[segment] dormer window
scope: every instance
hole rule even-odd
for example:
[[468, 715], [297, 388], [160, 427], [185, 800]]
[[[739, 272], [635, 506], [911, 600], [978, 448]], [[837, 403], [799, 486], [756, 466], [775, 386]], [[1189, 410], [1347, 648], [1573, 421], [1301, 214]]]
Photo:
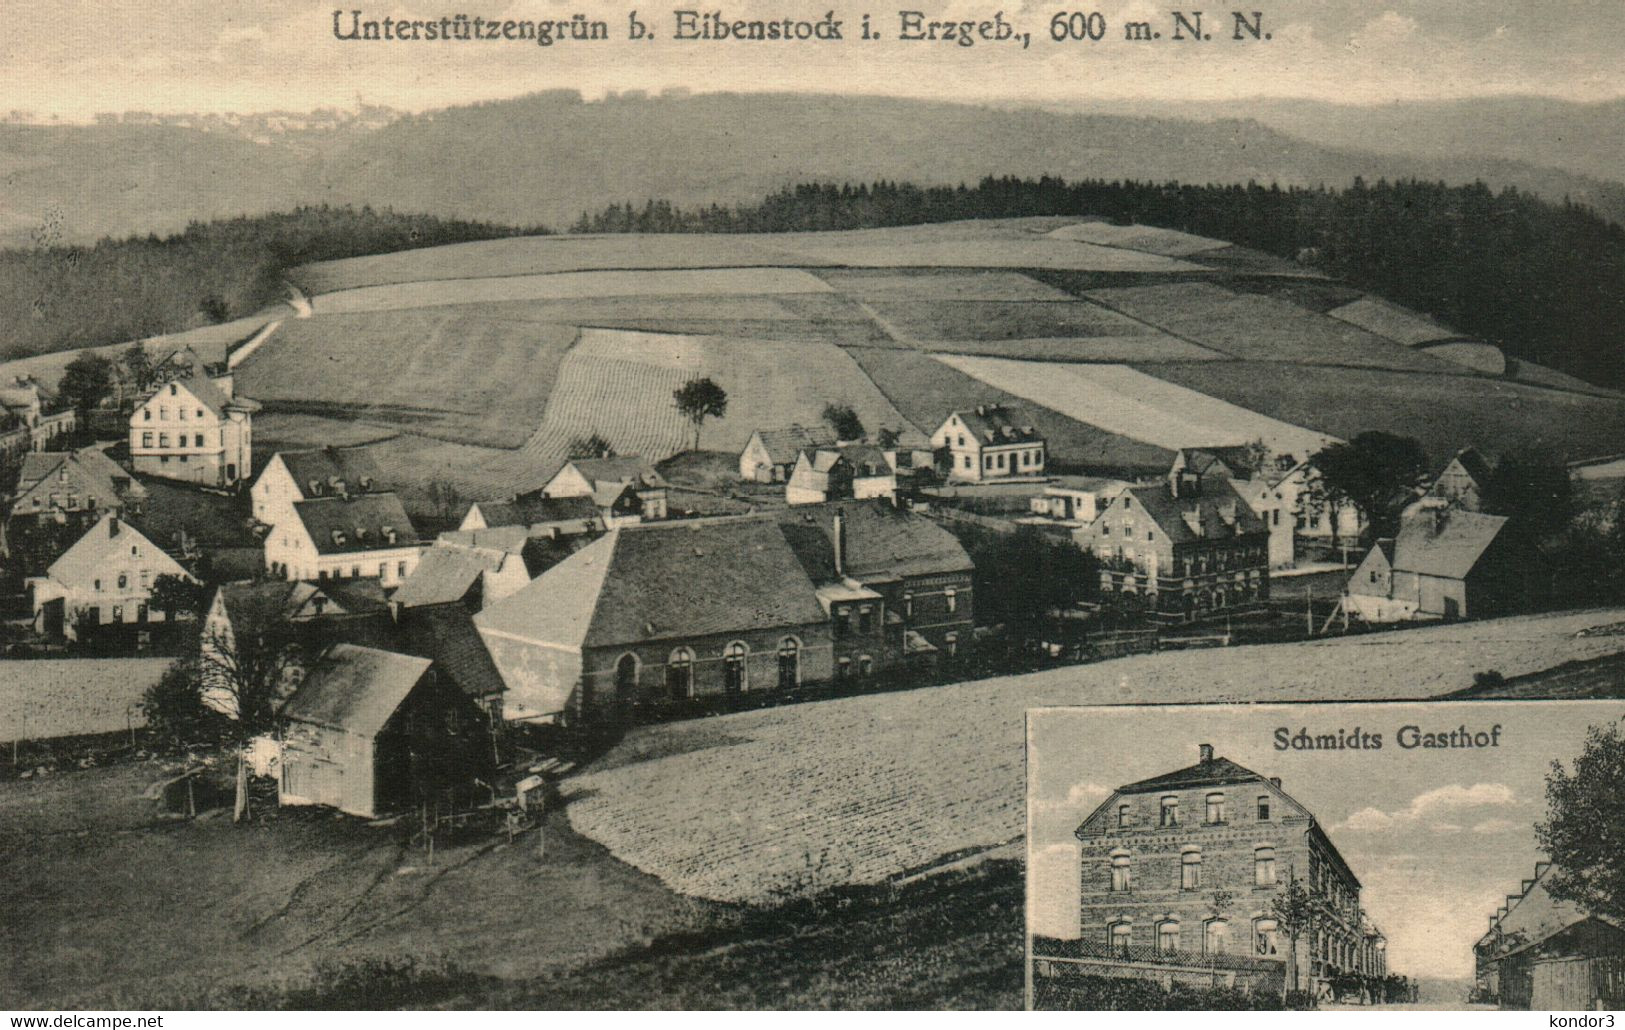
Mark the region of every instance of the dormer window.
[[397, 534], [394, 527], [385, 525], [381, 529], [381, 533], [385, 541], [393, 546], [397, 541]]
[[335, 529], [331, 530], [331, 540], [335, 546], [344, 546], [347, 542], [346, 534], [340, 529]]
[[321, 495], [321, 484], [319, 480], [313, 478], [307, 481], [308, 494], [313, 497]]
[[174, 382], [169, 385], [169, 395], [174, 396], [178, 394], [178, 387]]

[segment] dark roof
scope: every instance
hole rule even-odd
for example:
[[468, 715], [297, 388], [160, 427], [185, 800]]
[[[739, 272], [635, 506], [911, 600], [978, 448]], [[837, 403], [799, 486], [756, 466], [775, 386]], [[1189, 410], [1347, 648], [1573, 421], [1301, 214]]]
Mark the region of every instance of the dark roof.
[[610, 482], [631, 483], [648, 487], [662, 487], [667, 483], [652, 464], [641, 457], [628, 456], [588, 459], [573, 459], [568, 464], [572, 465], [591, 483]]
[[485, 609], [474, 619], [479, 628], [539, 642], [582, 647], [612, 646], [654, 639], [694, 637], [824, 623], [826, 618], [812, 585], [775, 522], [763, 515], [623, 526], [611, 531], [542, 574], [527, 586]]
[[1490, 466], [1486, 460], [1476, 448], [1469, 446], [1457, 452], [1454, 458], [1481, 488], [1488, 483], [1492, 472]]
[[1023, 411], [1002, 405], [981, 405], [974, 409], [954, 412], [983, 444], [1000, 445], [1004, 444], [1042, 441], [1043, 437], [1036, 432], [1032, 423]]
[[433, 660], [438, 668], [469, 697], [479, 699], [501, 694], [506, 688], [485, 644], [479, 635], [470, 612], [459, 604], [413, 608], [402, 612], [399, 627], [400, 648], [410, 653]]
[[262, 547], [262, 541], [251, 531], [248, 513], [233, 497], [156, 476], [144, 476], [139, 478], [147, 494], [137, 510], [127, 513], [128, 520], [161, 546], [171, 546], [181, 532], [204, 547]]
[[17, 500], [13, 510], [18, 514], [30, 514], [36, 509], [19, 507], [24, 495], [65, 469], [67, 474], [66, 480], [44, 485], [44, 492], [72, 493], [79, 497], [94, 497], [99, 506], [112, 507], [124, 500], [135, 500], [145, 495], [145, 488], [124, 469], [97, 447], [91, 446], [72, 452], [29, 452], [24, 455], [13, 497]]
[[270, 618], [290, 618], [309, 608], [309, 599], [316, 594], [327, 596], [337, 608], [323, 607], [323, 615], [335, 617], [376, 615], [388, 611], [379, 580], [374, 579], [325, 580], [319, 583], [296, 581], [268, 580], [224, 583], [218, 588], [228, 616], [234, 625], [259, 624]]
[[821, 425], [806, 427], [795, 424], [786, 428], [770, 430], [758, 430], [756, 434], [760, 439], [772, 464], [793, 464], [803, 450], [832, 446], [838, 441], [836, 435], [830, 427]]
[[[370, 551], [418, 544], [418, 537], [397, 495], [390, 492], [336, 497], [323, 497], [295, 502], [293, 506], [300, 521], [313, 541], [319, 553], [328, 554]], [[394, 542], [389, 542], [386, 528], [396, 533]]]
[[390, 599], [405, 608], [461, 602], [486, 571], [500, 568], [504, 552], [459, 546], [437, 545], [429, 548], [423, 553], [415, 569]]
[[430, 659], [348, 644], [336, 644], [317, 662], [282, 709], [285, 718], [343, 730], [371, 739], [379, 733], [431, 667]]
[[371, 455], [363, 449], [326, 447], [318, 449], [280, 452], [276, 455], [302, 492], [308, 490], [309, 481], [316, 480], [325, 485], [335, 478], [343, 481], [350, 492], [362, 492], [361, 482], [366, 479], [375, 489], [382, 479], [380, 469]]
[[598, 509], [591, 496], [560, 497], [554, 498], [536, 495], [505, 501], [476, 501], [487, 527], [522, 526], [572, 521], [584, 521], [595, 522], [600, 518]]
[[834, 516], [840, 512], [845, 524], [845, 549], [842, 574], [860, 580], [882, 581], [905, 577], [968, 571], [973, 563], [955, 536], [929, 519], [878, 500], [829, 502], [791, 507], [774, 513], [786, 538], [808, 576], [816, 583], [829, 583], [842, 578], [835, 571], [833, 538]]
[[1252, 475], [1250, 464], [1252, 456], [1247, 446], [1226, 446], [1181, 449], [1181, 453], [1185, 456], [1187, 470], [1198, 475], [1204, 475], [1211, 470], [1215, 463], [1221, 463], [1234, 477], [1242, 479], [1250, 479]]
[[[1201, 539], [1220, 539], [1254, 533], [1268, 533], [1268, 528], [1228, 478], [1205, 478], [1200, 495], [1193, 497], [1175, 497], [1166, 484], [1130, 487], [1125, 493], [1136, 501], [1173, 543], [1191, 542]], [[1186, 519], [1187, 513], [1194, 515], [1199, 532]]]
[[1424, 508], [1404, 518], [1394, 544], [1393, 566], [1397, 570], [1454, 579], [1466, 578], [1507, 522], [1507, 518], [1452, 508]]
[[1175, 771], [1121, 786], [1116, 791], [1121, 794], [1129, 794], [1223, 785], [1243, 782], [1266, 781], [1265, 777], [1223, 757], [1216, 757], [1211, 760], [1203, 762]]
[[331, 579], [320, 584], [320, 589], [350, 614], [369, 614], [387, 611], [388, 607], [381, 581], [375, 578], [354, 578], [350, 579]]

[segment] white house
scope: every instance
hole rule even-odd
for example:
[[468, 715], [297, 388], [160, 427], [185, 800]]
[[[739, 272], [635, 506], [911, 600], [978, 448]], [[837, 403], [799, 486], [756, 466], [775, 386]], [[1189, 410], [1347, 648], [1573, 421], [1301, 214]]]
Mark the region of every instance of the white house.
[[549, 498], [592, 497], [609, 526], [662, 519], [667, 516], [667, 483], [654, 467], [638, 456], [570, 460], [540, 490], [541, 495]]
[[786, 485], [786, 501], [791, 505], [820, 503], [833, 500], [895, 497], [897, 488], [895, 452], [887, 453], [869, 444], [848, 444], [800, 452]]
[[744, 480], [765, 483], [784, 482], [788, 480], [802, 452], [832, 447], [838, 442], [834, 431], [828, 426], [820, 425], [809, 427], [794, 424], [784, 429], [754, 431], [742, 452], [739, 461], [739, 475]]
[[379, 470], [372, 457], [360, 449], [327, 447], [318, 449], [278, 452], [269, 460], [250, 490], [254, 518], [263, 525], [277, 526], [293, 516], [293, 503], [318, 497], [372, 493], [382, 489]]
[[273, 576], [289, 580], [318, 580], [377, 577], [385, 588], [401, 585], [416, 567], [424, 549], [400, 501], [393, 492], [322, 497], [293, 502], [293, 517], [276, 524], [265, 540], [265, 564]]
[[531, 538], [546, 539], [603, 532], [605, 519], [591, 497], [544, 497], [531, 495], [522, 500], [473, 502], [458, 528], [462, 531], [475, 531], [501, 527], [524, 527]]
[[952, 412], [932, 435], [932, 447], [938, 454], [947, 453], [949, 479], [972, 482], [1043, 476], [1047, 458], [1047, 443], [1019, 411], [999, 405], [979, 405], [973, 410]]
[[163, 621], [166, 614], [149, 608], [152, 587], [158, 576], [169, 574], [190, 579], [194, 578], [172, 557], [116, 515], [107, 514], [98, 521], [49, 567], [44, 576], [27, 579], [37, 632], [75, 638], [75, 623], [81, 616], [98, 625]]
[[1029, 504], [1033, 515], [1045, 520], [1084, 526], [1092, 522], [1107, 504], [1130, 485], [1126, 481], [1101, 477], [1061, 476], [1045, 485], [1042, 492], [1030, 499]]
[[251, 476], [252, 414], [260, 405], [249, 399], [232, 397], [206, 375], [196, 371], [189, 376], [170, 378], [135, 408], [130, 420], [129, 445], [132, 467], [136, 472], [225, 488]]
[[[391, 598], [391, 603], [402, 609], [459, 603], [476, 612], [528, 585], [531, 579], [523, 558], [522, 544], [517, 548], [465, 542], [467, 538], [481, 535], [477, 530], [444, 535], [424, 552], [416, 567]], [[522, 540], [527, 538], [516, 527], [507, 527], [510, 534]]]

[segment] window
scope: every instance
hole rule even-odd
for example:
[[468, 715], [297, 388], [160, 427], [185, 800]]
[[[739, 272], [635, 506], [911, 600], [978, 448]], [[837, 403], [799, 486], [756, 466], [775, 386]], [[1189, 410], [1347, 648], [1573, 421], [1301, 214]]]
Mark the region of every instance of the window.
[[145, 603], [137, 605], [137, 622], [144, 623], [148, 621], [148, 607]]
[[1129, 818], [1130, 806], [1127, 804], [1122, 804], [1118, 806], [1117, 815], [1117, 826], [1121, 828], [1129, 825]]
[[858, 660], [858, 664], [859, 674], [863, 677], [868, 677], [872, 675], [873, 671], [873, 661], [870, 655], [861, 655]]
[[1206, 922], [1204, 926], [1204, 953], [1210, 955], [1221, 955], [1226, 953], [1228, 948], [1228, 922], [1223, 919], [1213, 919]]
[[958, 636], [957, 632], [950, 632], [945, 634], [944, 641], [949, 656], [957, 656]]
[[98, 592], [102, 590], [102, 580], [98, 578], [93, 581], [93, 589]]
[[352, 565], [350, 571], [350, 578], [359, 578], [360, 574], [360, 565]]
[[178, 409], [177, 414], [178, 418], [183, 421], [186, 420], [185, 410], [183, 407]]
[[195, 436], [195, 447], [204, 447], [204, 435], [198, 432]]
[[1125, 922], [1119, 922], [1111, 925], [1108, 929], [1108, 941], [1111, 952], [1115, 955], [1126, 958], [1129, 956], [1132, 943], [1132, 925]]
[[120, 573], [117, 578], [117, 587], [121, 590], [127, 589], [128, 585], [128, 573]]
[[972, 466], [972, 461], [969, 455], [962, 456], [962, 467], [969, 470]]
[[1223, 793], [1209, 793], [1206, 798], [1206, 822], [1212, 824], [1222, 823], [1226, 822], [1225, 813], [1225, 798]]
[[694, 654], [689, 648], [677, 648], [670, 656], [666, 671], [666, 684], [669, 697], [673, 700], [685, 700], [693, 696], [693, 670]]
[[1181, 889], [1191, 891], [1198, 890], [1202, 885], [1202, 854], [1198, 849], [1185, 852], [1181, 855]]
[[1180, 923], [1174, 919], [1157, 924], [1157, 950], [1159, 954], [1173, 954], [1179, 951], [1180, 943]]
[[160, 407], [159, 412], [159, 419], [166, 422], [169, 418], [169, 409], [166, 407]]
[[1165, 797], [1161, 799], [1159, 825], [1163, 827], [1179, 826], [1178, 797]]
[[616, 663], [615, 672], [615, 686], [617, 698], [624, 701], [634, 699], [638, 681], [638, 661], [635, 655], [628, 653], [621, 656]]
[[873, 618], [873, 610], [871, 605], [865, 605], [859, 608], [858, 629], [861, 634], [867, 634], [872, 632]]
[[149, 431], [144, 431], [141, 438], [143, 447], [150, 448], [153, 444], [153, 433]]
[[1278, 925], [1275, 919], [1260, 918], [1254, 922], [1254, 948], [1256, 956], [1269, 958], [1278, 957]]
[[397, 575], [403, 579], [407, 574], [405, 561], [401, 561], [397, 563]]
[[837, 662], [836, 672], [837, 678], [842, 680], [847, 679], [850, 675], [850, 669], [851, 663], [850, 658], [844, 657], [840, 657]]
[[836, 638], [842, 638], [851, 634], [851, 609], [844, 607], [837, 610], [834, 628]]
[[152, 420], [152, 411], [149, 407], [143, 410], [143, 418], [146, 422]]
[[953, 613], [957, 611], [957, 591], [953, 588], [946, 588], [944, 594], [946, 608], [949, 613]]
[[151, 575], [150, 570], [144, 570], [140, 570], [139, 577], [141, 588], [148, 588], [150, 585]]
[[1257, 817], [1258, 821], [1269, 821], [1271, 817], [1270, 796], [1259, 796], [1257, 800]]
[[1276, 873], [1275, 852], [1273, 847], [1262, 846], [1255, 849], [1255, 886], [1272, 886], [1276, 884]]
[[167, 433], [159, 433], [159, 447], [169, 447], [169, 437]]
[[[181, 455], [178, 459], [180, 463], [188, 463], [189, 459], [187, 455]], [[180, 443], [183, 447], [185, 439], [183, 434], [180, 439]]]
[[748, 654], [748, 647], [742, 642], [735, 641], [727, 645], [723, 654], [725, 691], [730, 694], [740, 693], [748, 689], [748, 673], [746, 661]]
[[123, 622], [123, 607], [119, 605], [112, 606], [112, 621], [117, 622]]
[[173, 396], [177, 395], [178, 391], [178, 387], [174, 382], [169, 385], [169, 394]]
[[914, 614], [913, 599], [912, 593], [905, 592], [903, 595], [903, 604], [905, 617], [912, 618]]
[[1113, 855], [1110, 860], [1111, 874], [1111, 889], [1114, 892], [1122, 893], [1131, 891], [1132, 878], [1131, 859], [1127, 854]]
[[800, 683], [800, 673], [799, 662], [800, 644], [794, 637], [786, 637], [779, 643], [778, 658], [778, 684], [780, 689], [792, 689]]

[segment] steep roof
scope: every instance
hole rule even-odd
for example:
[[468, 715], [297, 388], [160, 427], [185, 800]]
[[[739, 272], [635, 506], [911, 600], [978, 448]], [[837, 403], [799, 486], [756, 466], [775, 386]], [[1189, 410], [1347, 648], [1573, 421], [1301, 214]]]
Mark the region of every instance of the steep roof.
[[482, 631], [494, 631], [538, 642], [570, 647], [612, 646], [654, 639], [691, 637], [820, 623], [826, 619], [812, 584], [774, 522], [763, 515], [625, 526], [615, 530], [559, 563], [526, 586], [474, 617]]
[[1455, 509], [1422, 509], [1404, 520], [1395, 539], [1392, 563], [1396, 570], [1461, 580], [1471, 571], [1508, 521], [1505, 517]]
[[[391, 492], [354, 495], [345, 498], [324, 497], [294, 502], [294, 512], [321, 554], [362, 552], [418, 544], [418, 537], [397, 495]], [[395, 540], [389, 543], [387, 530], [394, 530]]]
[[111, 459], [99, 448], [92, 446], [72, 452], [30, 452], [24, 455], [15, 492], [16, 501], [12, 509], [15, 514], [25, 514], [36, 510], [22, 501], [38, 486], [42, 492], [73, 493], [82, 497], [94, 497], [99, 505], [109, 507], [119, 503], [123, 497], [140, 498], [146, 496], [146, 488], [133, 479], [130, 473]]
[[1487, 484], [1492, 474], [1490, 465], [1480, 452], [1474, 447], [1468, 446], [1457, 452], [1453, 458], [1472, 478], [1481, 487]]
[[410, 609], [402, 612], [398, 635], [403, 650], [421, 657], [432, 659], [445, 675], [471, 698], [481, 699], [500, 694], [506, 689], [499, 672], [468, 611], [460, 605], [440, 605]]
[[801, 451], [834, 445], [837, 441], [836, 435], [830, 427], [821, 425], [809, 427], [794, 424], [785, 428], [769, 430], [758, 430], [756, 433], [773, 464], [790, 464], [796, 461]]
[[142, 480], [146, 496], [137, 513], [131, 512], [128, 518], [154, 540], [167, 545], [176, 543], [178, 534], [182, 533], [203, 547], [240, 547], [261, 548], [262, 542], [251, 530], [245, 512], [240, 509], [234, 498], [154, 475]]
[[632, 483], [644, 486], [659, 487], [667, 485], [664, 479], [651, 463], [638, 456], [617, 456], [608, 458], [575, 459], [569, 462], [591, 483]]
[[453, 530], [441, 532], [436, 543], [452, 547], [477, 548], [509, 554], [523, 554], [531, 539], [527, 527], [519, 525], [505, 525], [476, 530]]
[[319, 595], [331, 601], [332, 607], [321, 605], [319, 614], [334, 617], [375, 615], [388, 610], [378, 580], [358, 579], [324, 581], [319, 584], [302, 581], [265, 580], [224, 583], [217, 590], [233, 625], [263, 624], [264, 620], [317, 617], [318, 611], [312, 600]]
[[881, 499], [794, 506], [775, 513], [784, 535], [806, 574], [818, 584], [840, 580], [835, 568], [833, 536], [835, 515], [840, 512], [846, 529], [842, 575], [860, 580], [883, 581], [905, 577], [961, 572], [972, 569], [970, 558], [955, 536], [927, 518], [896, 507]]
[[273, 458], [281, 460], [286, 470], [302, 492], [307, 491], [309, 481], [315, 480], [325, 485], [335, 478], [344, 481], [350, 493], [364, 490], [360, 485], [365, 479], [375, 490], [382, 479], [380, 469], [371, 455], [363, 449], [326, 447], [308, 450], [278, 452]]
[[257, 404], [246, 399], [234, 399], [227, 396], [200, 367], [194, 366], [188, 373], [168, 377], [142, 400], [143, 405], [166, 390], [171, 383], [177, 384], [188, 391], [212, 414], [219, 418], [228, 408], [258, 408]]
[[103, 569], [115, 553], [121, 555], [133, 547], [158, 559], [152, 570], [156, 575], [170, 574], [193, 578], [168, 552], [118, 517], [106, 513], [48, 567], [47, 575], [58, 583], [78, 583], [103, 573]]
[[1041, 442], [1044, 438], [1038, 434], [1024, 412], [1018, 409], [999, 405], [983, 405], [973, 409], [953, 412], [984, 445], [997, 445], [1032, 442]]
[[507, 555], [503, 551], [438, 543], [424, 551], [415, 569], [390, 599], [404, 608], [460, 602], [485, 571], [498, 571]]
[[[1150, 516], [1174, 544], [1206, 539], [1222, 539], [1250, 533], [1268, 533], [1268, 528], [1228, 478], [1204, 480], [1202, 492], [1196, 497], [1174, 497], [1167, 485], [1133, 486], [1124, 491]], [[1187, 514], [1193, 516], [1199, 531], [1186, 518]], [[1227, 508], [1233, 518], [1225, 519]]]
[[1121, 786], [1116, 791], [1120, 794], [1129, 794], [1224, 785], [1268, 780], [1264, 776], [1223, 757], [1216, 757], [1210, 760], [1167, 773]]
[[430, 668], [430, 659], [348, 644], [335, 644], [312, 668], [282, 710], [285, 718], [342, 730], [369, 738], [378, 734]]
[[1252, 475], [1250, 467], [1251, 455], [1248, 447], [1242, 446], [1225, 445], [1199, 448], [1182, 448], [1178, 453], [1184, 456], [1186, 470], [1204, 476], [1220, 463], [1225, 470], [1241, 479], [1250, 479]]
[[476, 502], [487, 527], [529, 527], [534, 525], [575, 521], [599, 522], [600, 517], [598, 508], [591, 497], [543, 497], [538, 495], [504, 501], [482, 501]]

